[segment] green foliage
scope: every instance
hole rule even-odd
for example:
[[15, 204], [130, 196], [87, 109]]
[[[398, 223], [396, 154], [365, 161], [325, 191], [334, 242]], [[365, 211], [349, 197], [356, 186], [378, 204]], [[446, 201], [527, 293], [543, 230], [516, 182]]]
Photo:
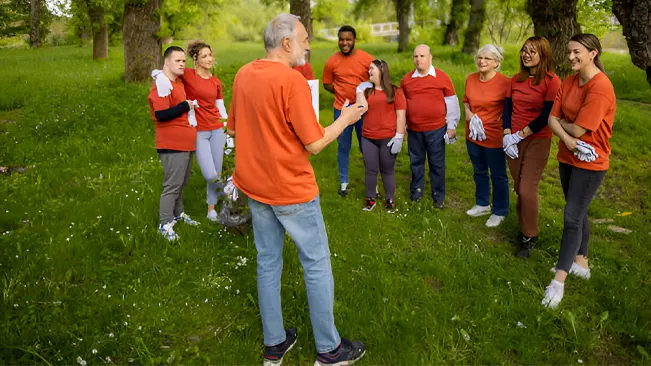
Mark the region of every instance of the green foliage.
[[485, 28], [485, 32], [492, 43], [498, 45], [502, 45], [510, 43], [519, 43], [528, 37], [533, 33], [533, 24], [526, 10], [526, 0], [489, 0], [487, 6], [487, 20]]
[[[24, 35], [29, 35], [30, 29], [30, 0], [0, 0], [0, 37], [12, 37]], [[45, 41], [49, 33], [49, 27], [55, 17], [49, 10], [45, 1], [41, 1], [40, 22], [40, 35], [42, 44]]]
[[610, 31], [617, 30], [621, 31], [621, 26], [611, 24], [611, 20], [613, 16], [612, 9], [612, 0], [578, 0], [577, 6], [578, 14], [578, 21], [581, 27], [581, 31], [585, 33], [591, 33], [600, 38]]
[[158, 35], [162, 38], [170, 36], [174, 37], [185, 28], [193, 25], [199, 22], [202, 18], [202, 4], [195, 0], [164, 0], [160, 9], [161, 23], [161, 28]]

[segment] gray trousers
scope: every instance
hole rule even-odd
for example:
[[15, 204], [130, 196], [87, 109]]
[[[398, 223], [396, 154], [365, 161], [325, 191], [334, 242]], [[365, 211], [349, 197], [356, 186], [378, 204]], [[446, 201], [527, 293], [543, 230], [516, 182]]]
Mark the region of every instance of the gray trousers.
[[226, 137], [222, 128], [208, 131], [197, 131], [196, 154], [198, 164], [204, 177], [207, 182], [207, 205], [215, 205], [219, 197], [222, 193], [223, 184], [221, 182], [221, 177]]
[[182, 152], [170, 152], [158, 153], [164, 170], [164, 176], [163, 189], [160, 200], [160, 222], [162, 226], [173, 221], [175, 217], [180, 216], [184, 211], [182, 200], [182, 190], [188, 183], [192, 168], [192, 161], [194, 152]]
[[388, 138], [375, 140], [362, 137], [361, 145], [363, 153], [363, 157], [365, 165], [365, 177], [366, 197], [371, 198], [375, 196], [376, 192], [378, 172], [381, 174], [385, 193], [385, 198], [394, 198], [396, 187], [395, 171], [394, 171], [397, 155], [391, 154], [391, 148], [386, 145], [392, 139]]

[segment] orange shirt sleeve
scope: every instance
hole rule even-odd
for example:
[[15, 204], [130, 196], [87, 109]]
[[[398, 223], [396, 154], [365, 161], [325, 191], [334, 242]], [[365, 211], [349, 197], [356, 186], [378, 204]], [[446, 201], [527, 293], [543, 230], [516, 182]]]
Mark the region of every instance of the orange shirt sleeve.
[[149, 95], [149, 100], [152, 106], [154, 111], [159, 111], [168, 109], [172, 107], [171, 102], [171, 94], [166, 97], [159, 97], [156, 86], [155, 85]]
[[288, 103], [287, 112], [288, 121], [294, 132], [301, 141], [304, 146], [308, 145], [320, 139], [324, 136], [324, 130], [317, 120], [316, 115], [312, 106], [312, 101], [311, 92], [307, 83], [301, 77], [300, 82], [294, 82], [292, 89], [294, 93], [289, 99]]
[[325, 65], [324, 68], [322, 79], [323, 84], [333, 84], [334, 80], [334, 76], [333, 72], [334, 68], [334, 61], [332, 57], [327, 60]]
[[462, 102], [465, 104], [466, 103], [468, 103], [468, 99], [467, 94], [469, 87], [468, 83], [469, 84], [470, 77], [469, 75], [465, 82], [465, 85], [464, 94]]
[[563, 87], [560, 87], [556, 95], [552, 109], [549, 115], [557, 118], [562, 119], [564, 118], [564, 114], [562, 109], [562, 105]]
[[455, 95], [455, 92], [453, 84], [451, 80], [448, 75], [442, 72], [441, 71], [442, 77], [442, 83], [444, 96], [446, 97]]
[[579, 111], [574, 123], [583, 128], [590, 131], [595, 131], [599, 128], [611, 105], [611, 100], [602, 91], [589, 91], [582, 105], [580, 106]]
[[555, 75], [553, 75], [548, 86], [548, 87], [544, 101], [554, 101], [557, 95], [557, 93], [561, 86], [561, 81], [559, 77]]
[[394, 100], [395, 110], [406, 110], [407, 108], [407, 104], [405, 95], [401, 88], [397, 88]]

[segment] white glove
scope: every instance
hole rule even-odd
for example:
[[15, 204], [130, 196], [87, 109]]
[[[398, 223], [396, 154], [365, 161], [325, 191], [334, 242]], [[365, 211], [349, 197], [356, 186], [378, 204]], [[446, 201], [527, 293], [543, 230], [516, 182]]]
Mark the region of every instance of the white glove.
[[223, 192], [224, 192], [226, 196], [230, 197], [231, 201], [236, 201], [238, 198], [238, 190], [232, 181], [232, 176], [227, 179], [227, 183], [224, 187]]
[[226, 144], [227, 148], [231, 149], [234, 148], [234, 140], [231, 136], [227, 136], [226, 140]]
[[453, 144], [455, 143], [457, 139], [456, 136], [452, 138], [450, 138], [446, 130], [446, 133], [444, 135], [444, 139], [446, 144]]
[[519, 152], [517, 146], [517, 144], [513, 144], [503, 149], [507, 156], [508, 156], [512, 159], [514, 159], [518, 158]]
[[173, 87], [170, 80], [165, 76], [162, 70], [156, 69], [151, 71], [151, 76], [155, 81], [158, 94], [160, 98], [166, 97], [171, 94]]
[[484, 131], [482, 120], [475, 114], [474, 114], [469, 123], [469, 130], [470, 128], [469, 136], [472, 140], [479, 141], [486, 141], [485, 129]]
[[513, 145], [516, 145], [524, 139], [516, 132], [514, 133], [504, 135], [503, 140], [503, 149], [506, 151], [507, 148]]
[[222, 119], [227, 119], [228, 117], [228, 115], [225, 108], [224, 101], [223, 99], [217, 99], [216, 102], [216, 106]]
[[[194, 108], [191, 108], [189, 112], [188, 113], [188, 120], [190, 125], [194, 127], [198, 126], [197, 125], [197, 122]], [[195, 108], [199, 108], [199, 105], [197, 101], [193, 99], [192, 104]]]
[[395, 154], [397, 154], [401, 151], [402, 143], [404, 139], [404, 133], [396, 133], [394, 137], [388, 142], [387, 147], [391, 147], [391, 154], [397, 155]]
[[366, 90], [364, 89], [373, 88], [373, 84], [370, 82], [366, 81], [359, 84], [356, 89], [356, 93], [362, 93]]
[[599, 157], [595, 150], [592, 146], [578, 139], [574, 153], [578, 156], [577, 153], [582, 153], [580, 154], [588, 155], [594, 157], [589, 161], [592, 161]]

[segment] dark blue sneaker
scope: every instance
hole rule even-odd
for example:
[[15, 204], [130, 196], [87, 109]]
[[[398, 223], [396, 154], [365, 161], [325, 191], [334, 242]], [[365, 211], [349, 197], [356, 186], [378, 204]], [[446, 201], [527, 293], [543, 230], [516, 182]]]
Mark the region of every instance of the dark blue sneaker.
[[327, 353], [317, 353], [317, 357], [314, 366], [323, 366], [328, 365], [343, 366], [350, 365], [362, 358], [366, 352], [364, 344], [359, 341], [352, 341], [342, 338], [339, 347], [332, 351]]
[[274, 346], [265, 346], [264, 355], [264, 361], [263, 366], [280, 366], [284, 357], [289, 350], [296, 344], [297, 336], [297, 332], [296, 328], [291, 328], [286, 330], [286, 339], [284, 342]]

